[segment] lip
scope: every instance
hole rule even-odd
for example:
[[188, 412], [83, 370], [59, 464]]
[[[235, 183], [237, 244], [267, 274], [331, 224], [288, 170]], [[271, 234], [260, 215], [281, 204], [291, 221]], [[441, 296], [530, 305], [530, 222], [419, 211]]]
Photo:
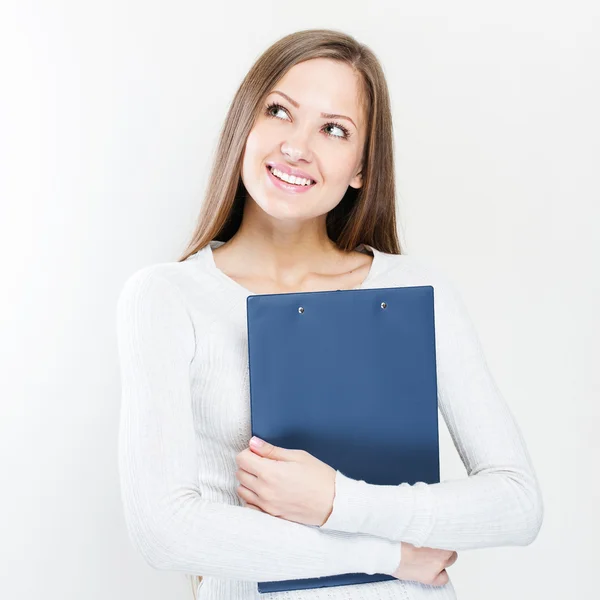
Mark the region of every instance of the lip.
[[305, 172], [299, 169], [293, 168], [281, 163], [271, 161], [266, 163], [269, 166], [273, 167], [278, 170], [289, 175], [300, 177], [316, 182], [316, 178]]
[[267, 166], [266, 164], [265, 169], [267, 176], [272, 184], [279, 189], [280, 189], [293, 195], [306, 193], [316, 185], [314, 183], [310, 185], [302, 186], [287, 183], [279, 179], [272, 174], [268, 164]]

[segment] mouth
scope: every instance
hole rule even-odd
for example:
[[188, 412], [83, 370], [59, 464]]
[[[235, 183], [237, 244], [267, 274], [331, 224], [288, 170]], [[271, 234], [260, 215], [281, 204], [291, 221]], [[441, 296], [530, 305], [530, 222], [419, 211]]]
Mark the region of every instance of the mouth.
[[274, 171], [270, 165], [265, 166], [270, 181], [279, 189], [292, 193], [302, 193], [307, 191], [316, 185], [316, 182], [313, 180], [299, 179], [297, 184], [294, 177], [290, 181], [286, 181], [280, 177], [285, 175], [276, 170]]

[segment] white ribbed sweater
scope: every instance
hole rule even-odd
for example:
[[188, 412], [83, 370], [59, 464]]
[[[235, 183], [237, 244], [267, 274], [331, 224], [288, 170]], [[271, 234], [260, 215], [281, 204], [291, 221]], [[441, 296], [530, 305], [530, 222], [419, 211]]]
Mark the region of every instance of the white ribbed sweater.
[[236, 455], [247, 447], [251, 435], [245, 298], [251, 293], [216, 267], [212, 250], [223, 243], [215, 240], [183, 262], [166, 262], [143, 267], [129, 277], [119, 295], [116, 317], [122, 391], [119, 456], [122, 498], [129, 536], [146, 561], [154, 568], [204, 576], [199, 592], [200, 600], [451, 600], [457, 598], [451, 582], [441, 587], [400, 580], [259, 595], [256, 582], [317, 577], [359, 572], [392, 574], [399, 565], [401, 540], [419, 546], [457, 550], [528, 544], [536, 538], [543, 518], [542, 496], [523, 437], [487, 366], [476, 331], [454, 284], [439, 270], [412, 256], [387, 254], [365, 245], [358, 249], [375, 254], [367, 279], [358, 288], [434, 285], [438, 406], [469, 476], [434, 484], [375, 485], [350, 479], [337, 470], [333, 512], [323, 527], [305, 526], [246, 507], [237, 493]]

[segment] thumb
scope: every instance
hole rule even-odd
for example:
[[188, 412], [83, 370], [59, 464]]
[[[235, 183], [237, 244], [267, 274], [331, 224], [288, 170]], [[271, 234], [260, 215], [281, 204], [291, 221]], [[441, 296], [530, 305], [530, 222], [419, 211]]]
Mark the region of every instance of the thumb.
[[287, 449], [271, 444], [255, 436], [253, 436], [250, 441], [250, 449], [262, 457], [277, 460], [288, 460], [289, 458]]

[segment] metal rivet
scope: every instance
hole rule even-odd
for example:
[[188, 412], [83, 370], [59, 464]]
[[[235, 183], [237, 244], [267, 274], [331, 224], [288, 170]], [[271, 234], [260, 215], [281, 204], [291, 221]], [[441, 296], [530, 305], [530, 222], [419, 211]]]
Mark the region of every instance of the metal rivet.
[[381, 304], [381, 308], [384, 309], [388, 306], [387, 305], [386, 302], [382, 302]]
[[304, 312], [304, 308], [303, 307], [299, 307], [298, 310], [298, 312], [302, 314]]

